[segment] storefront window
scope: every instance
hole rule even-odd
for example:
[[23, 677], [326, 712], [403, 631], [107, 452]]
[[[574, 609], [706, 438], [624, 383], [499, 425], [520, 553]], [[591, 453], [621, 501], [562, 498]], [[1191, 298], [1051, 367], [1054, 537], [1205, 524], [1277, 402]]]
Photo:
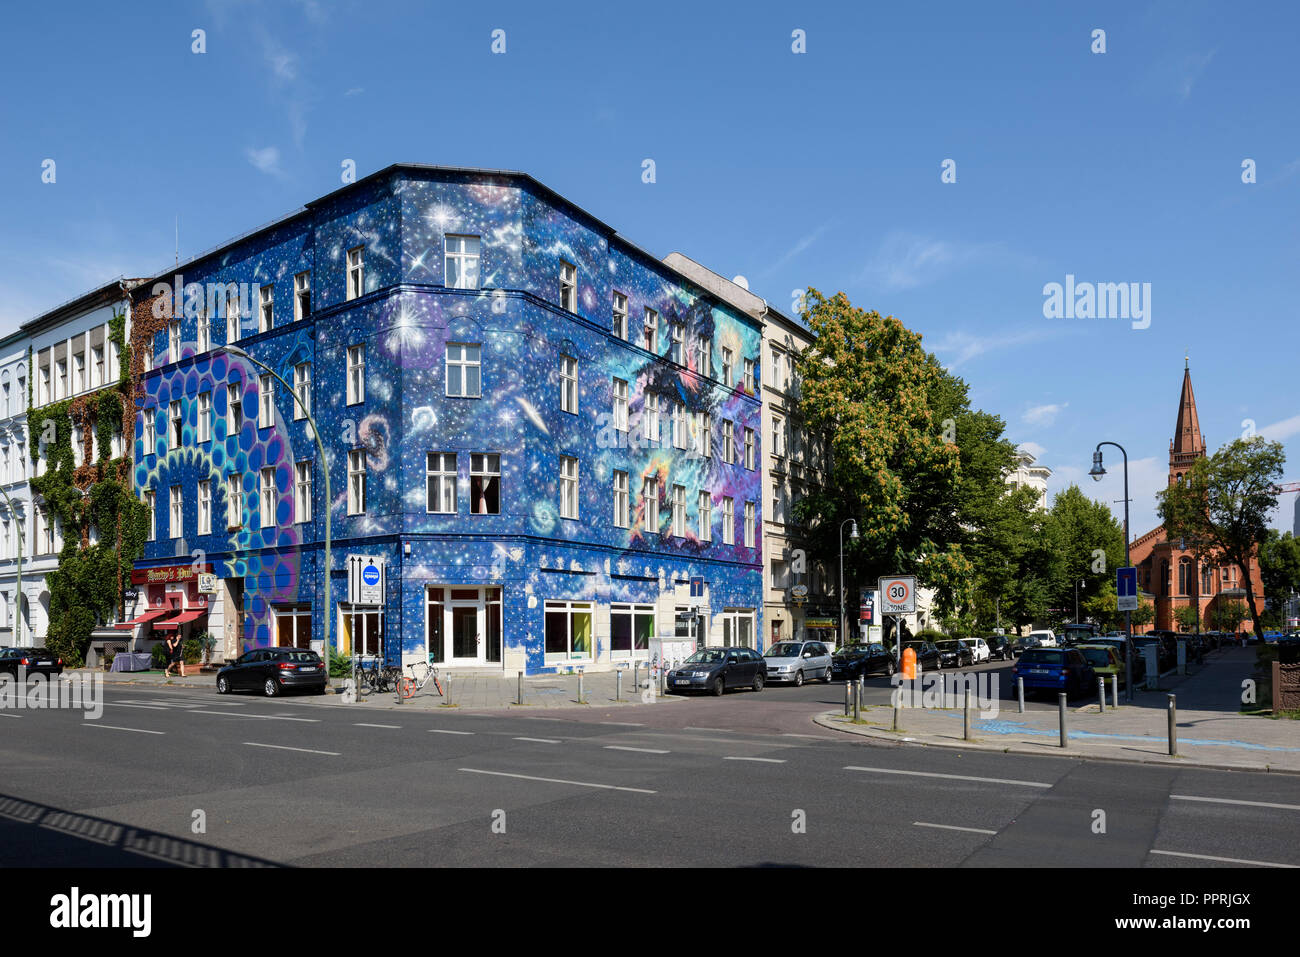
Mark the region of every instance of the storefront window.
[[547, 601], [545, 605], [545, 653], [550, 658], [578, 658], [587, 659], [592, 656], [592, 604], [587, 602], [557, 602]]
[[655, 618], [653, 605], [612, 604], [611, 609], [611, 653], [615, 656], [648, 653], [651, 636], [654, 634]]
[[312, 619], [310, 605], [302, 604], [273, 606], [276, 630], [276, 644], [280, 647], [310, 648]]

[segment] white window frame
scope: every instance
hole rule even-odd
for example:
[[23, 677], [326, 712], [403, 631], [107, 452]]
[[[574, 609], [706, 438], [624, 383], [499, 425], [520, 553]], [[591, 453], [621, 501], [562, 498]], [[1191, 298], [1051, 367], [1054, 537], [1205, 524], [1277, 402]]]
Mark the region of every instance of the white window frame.
[[683, 353], [684, 345], [684, 325], [678, 322], [674, 322], [670, 324], [670, 345], [669, 356], [670, 360], [680, 365], [684, 363], [684, 357]]
[[184, 420], [181, 400], [174, 400], [169, 403], [168, 426], [168, 448], [173, 450], [181, 447], [183, 443], [183, 430]]
[[238, 292], [228, 290], [226, 296], [226, 317], [227, 321], [226, 338], [226, 344], [233, 344], [241, 338], [242, 330], [240, 297]]
[[578, 360], [574, 357], [561, 354], [559, 368], [560, 386], [561, 411], [574, 414], [578, 414]]
[[785, 432], [785, 423], [782, 417], [773, 415], [772, 420], [772, 453], [775, 457], [782, 458], [786, 455]]
[[168, 363], [175, 363], [180, 361], [182, 344], [181, 335], [181, 324], [179, 320], [171, 320], [168, 325]]
[[[444, 239], [444, 282], [446, 288], [472, 290], [480, 288], [481, 237], [476, 235], [445, 234]], [[448, 281], [454, 272], [456, 281]], [[469, 271], [472, 262], [472, 273]]]
[[672, 407], [672, 418], [673, 446], [677, 449], [684, 450], [688, 448], [688, 419], [686, 407], [683, 402], [674, 401]]
[[[482, 378], [481, 343], [466, 343], [455, 342], [446, 344], [445, 357], [445, 393], [448, 397], [469, 398], [480, 398], [482, 394]], [[454, 366], [459, 372], [461, 391], [451, 392], [451, 370]], [[470, 368], [477, 370], [478, 376], [478, 389], [471, 393], [468, 382]], [[453, 358], [453, 349], [460, 350], [458, 357]], [[470, 350], [473, 350], [473, 358], [470, 357]]]
[[645, 307], [644, 314], [644, 332], [642, 341], [644, 348], [658, 356], [658, 312], [650, 307]]
[[712, 514], [711, 504], [712, 500], [711, 493], [706, 490], [699, 490], [698, 495], [698, 539], [702, 542], [712, 542]]
[[730, 546], [735, 544], [735, 526], [734, 497], [727, 496], [723, 497], [722, 522], [723, 544]]
[[712, 417], [710, 412], [702, 411], [697, 414], [697, 441], [696, 445], [698, 453], [705, 458], [712, 457]]
[[364, 245], [348, 249], [346, 263], [347, 279], [346, 300], [350, 301], [359, 298], [364, 294], [364, 273], [365, 269], [364, 258]]
[[611, 387], [613, 428], [617, 431], [628, 432], [629, 400], [629, 384], [625, 379], [613, 378]]
[[561, 518], [575, 520], [579, 519], [579, 465], [577, 457], [561, 455], [560, 460], [560, 504], [559, 509]]
[[755, 470], [755, 434], [753, 429], [746, 427], [744, 430], [744, 464], [746, 469], [751, 470]]
[[243, 422], [243, 411], [242, 382], [234, 382], [227, 385], [227, 438], [233, 436], [237, 437], [242, 430]]
[[274, 284], [267, 284], [259, 287], [259, 332], [264, 333], [270, 331], [274, 328]]
[[312, 460], [303, 460], [295, 463], [295, 498], [294, 505], [295, 525], [312, 521]]
[[577, 313], [577, 268], [574, 264], [561, 259], [560, 264], [559, 295], [559, 303], [561, 308], [572, 313]]
[[697, 373], [706, 376], [711, 376], [711, 340], [705, 335], [701, 334], [697, 338], [696, 352], [697, 368]]
[[200, 354], [205, 353], [211, 350], [211, 331], [209, 322], [206, 317], [199, 317], [197, 321], [196, 330], [196, 353]]
[[155, 407], [146, 407], [142, 413], [143, 455], [153, 455], [157, 452], [156, 429], [156, 415], [157, 411]]
[[727, 419], [722, 420], [723, 432], [722, 461], [727, 464], [734, 464], [735, 460], [735, 448], [734, 421]]
[[744, 359], [744, 389], [747, 394], [754, 394], [755, 390], [755, 372], [754, 361], [751, 357]]
[[308, 270], [294, 275], [294, 321], [300, 321], [308, 317], [311, 311], [310, 300], [310, 274]]
[[657, 446], [660, 440], [659, 395], [653, 392], [646, 392], [643, 397], [642, 430], [642, 436], [644, 440]]
[[182, 538], [184, 534], [183, 521], [183, 500], [182, 485], [172, 485], [169, 489], [169, 538], [173, 539]]
[[271, 428], [274, 424], [275, 402], [275, 383], [272, 375], [269, 373], [259, 376], [259, 406], [258, 429]]
[[672, 536], [677, 537], [684, 537], [686, 532], [686, 502], [685, 497], [686, 489], [684, 485], [673, 484], [671, 495], [672, 523]]
[[294, 412], [293, 417], [295, 421], [305, 419], [311, 406], [312, 370], [310, 361], [294, 365], [294, 391], [297, 397], [294, 402]]
[[198, 483], [197, 519], [199, 535], [207, 535], [212, 533], [211, 521], [212, 493], [211, 480], [203, 480]]
[[613, 470], [613, 523], [616, 528], [629, 528], [629, 472], [620, 470]]
[[625, 294], [615, 290], [613, 294], [612, 319], [612, 333], [621, 340], [626, 340], [628, 336], [628, 300]]
[[275, 516], [275, 493], [276, 489], [275, 476], [275, 466], [271, 466], [260, 469], [260, 499], [259, 503], [260, 523], [261, 528], [273, 527], [276, 523]]
[[[470, 509], [472, 514], [481, 514], [492, 515], [501, 513], [502, 493], [500, 453], [470, 453]], [[476, 479], [480, 479], [485, 486], [490, 479], [495, 479], [497, 484], [497, 507], [495, 511], [479, 510], [475, 508], [475, 497], [474, 488]]]
[[426, 455], [426, 514], [456, 514], [458, 510], [458, 458], [456, 452], [442, 452], [428, 451]]
[[723, 347], [721, 351], [721, 380], [729, 389], [732, 385], [732, 378], [734, 374], [734, 356], [731, 349]]
[[[149, 526], [148, 541], [156, 541], [156, 489], [146, 489], [143, 494], [143, 500], [149, 514]], [[42, 525], [48, 524], [48, 517], [43, 509], [38, 509], [36, 513], [37, 523], [37, 539], [43, 546], [44, 542], [41, 537]]]
[[745, 501], [744, 518], [745, 523], [744, 534], [744, 541], [745, 547], [754, 548], [756, 539], [756, 514], [755, 501]]
[[227, 517], [227, 528], [232, 529], [241, 527], [243, 523], [243, 498], [242, 477], [238, 474], [231, 474], [226, 477]]
[[360, 515], [365, 513], [366, 509], [367, 461], [365, 448], [348, 450], [348, 515]]
[[648, 477], [643, 479], [642, 490], [644, 522], [644, 530], [648, 533], [659, 534], [660, 530], [659, 509], [659, 493], [657, 477]]
[[359, 343], [348, 346], [347, 353], [347, 405], [354, 405], [364, 403], [365, 399], [365, 343]]

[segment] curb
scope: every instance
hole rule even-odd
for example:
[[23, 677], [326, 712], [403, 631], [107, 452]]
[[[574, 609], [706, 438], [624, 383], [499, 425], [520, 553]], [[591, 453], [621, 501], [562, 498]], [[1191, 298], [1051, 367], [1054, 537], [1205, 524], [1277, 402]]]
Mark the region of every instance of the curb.
[[954, 750], [974, 750], [992, 753], [1007, 753], [1031, 755], [1038, 757], [1058, 757], [1089, 761], [1103, 761], [1113, 763], [1257, 773], [1283, 774], [1300, 776], [1300, 769], [1278, 768], [1267, 765], [1257, 766], [1228, 765], [1196, 760], [1184, 756], [1159, 758], [1119, 757], [1082, 752], [1069, 748], [1050, 751], [1026, 747], [1017, 742], [1007, 745], [995, 745], [979, 741], [925, 740], [918, 736], [905, 741], [901, 736], [907, 732], [881, 731], [863, 726], [845, 727], [842, 722], [830, 720], [829, 715], [839, 716], [839, 712], [826, 712], [812, 717], [814, 724], [832, 730], [870, 739], [874, 742], [889, 743], [899, 746], [916, 746]]

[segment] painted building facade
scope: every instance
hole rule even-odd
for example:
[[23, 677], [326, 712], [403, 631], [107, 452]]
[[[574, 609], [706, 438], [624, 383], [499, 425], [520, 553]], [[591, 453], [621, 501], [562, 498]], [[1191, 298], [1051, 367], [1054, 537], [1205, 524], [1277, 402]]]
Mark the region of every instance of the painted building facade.
[[27, 481], [29, 472], [27, 423], [29, 338], [20, 331], [0, 341], [0, 645], [34, 646], [30, 609], [41, 593], [43, 577], [28, 570], [20, 597], [19, 591], [20, 562], [30, 560], [31, 491]]
[[[743, 370], [761, 363], [761, 324], [620, 237], [615, 231], [524, 174], [399, 165], [368, 177], [244, 238], [140, 285], [133, 301], [133, 360], [139, 381], [135, 438], [135, 487], [155, 503], [156, 529], [135, 572], [141, 592], [136, 617], [163, 616], [218, 635], [218, 657], [230, 658], [252, 647], [322, 641], [327, 613], [334, 652], [380, 654], [393, 661], [431, 658], [447, 667], [540, 673], [578, 665], [601, 669], [651, 657], [654, 641], [694, 632], [701, 641], [761, 647], [762, 472], [744, 458], [747, 432], [761, 456], [761, 405]], [[360, 596], [348, 585], [355, 560], [381, 568], [378, 595]], [[330, 608], [325, 608], [325, 514], [331, 523]], [[304, 404], [318, 424], [326, 461], [321, 463]], [[199, 573], [215, 576], [215, 591], [199, 592]], [[704, 593], [690, 597], [691, 579], [702, 579]]]

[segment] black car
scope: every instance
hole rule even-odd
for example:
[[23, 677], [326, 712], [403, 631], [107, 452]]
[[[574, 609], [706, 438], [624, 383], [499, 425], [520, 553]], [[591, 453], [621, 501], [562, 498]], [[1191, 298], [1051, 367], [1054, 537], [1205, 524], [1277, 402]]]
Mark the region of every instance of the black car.
[[837, 680], [852, 680], [878, 672], [891, 676], [895, 673], [894, 657], [879, 643], [852, 643], [840, 647], [832, 657], [832, 679]]
[[938, 670], [942, 667], [938, 648], [932, 642], [915, 640], [904, 642], [904, 649], [911, 649], [915, 652], [917, 664], [924, 670], [929, 669]]
[[993, 635], [984, 638], [990, 652], [989, 660], [1010, 660], [1014, 658], [1015, 652], [1012, 642], [1004, 636]]
[[269, 698], [290, 690], [309, 690], [319, 694], [324, 693], [327, 681], [324, 663], [314, 651], [290, 647], [273, 647], [249, 651], [219, 671], [216, 684], [218, 692], [224, 694], [237, 690], [258, 689]]
[[964, 641], [958, 640], [947, 640], [936, 643], [940, 660], [939, 668], [948, 667], [958, 667], [974, 664], [974, 653]]
[[748, 687], [760, 692], [766, 683], [766, 662], [755, 650], [742, 647], [704, 647], [688, 657], [678, 668], [668, 671], [665, 678], [667, 690], [675, 692], [694, 691], [708, 691], [720, 697], [726, 689]]
[[41, 674], [47, 677], [60, 675], [63, 670], [63, 660], [44, 647], [32, 648], [9, 647], [0, 652], [0, 672], [12, 675], [16, 678], [20, 669], [27, 675]]

